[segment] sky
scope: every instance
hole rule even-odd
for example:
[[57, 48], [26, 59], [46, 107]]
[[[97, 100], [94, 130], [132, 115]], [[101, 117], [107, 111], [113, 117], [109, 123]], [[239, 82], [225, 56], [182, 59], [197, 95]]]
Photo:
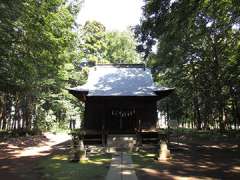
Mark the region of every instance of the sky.
[[96, 20], [102, 23], [106, 28], [106, 29], [111, 31], [113, 30], [122, 31], [127, 30], [128, 26], [133, 26], [139, 23], [142, 12], [141, 8], [143, 5], [143, 0], [86, 0], [83, 4], [77, 19], [78, 23], [84, 25], [84, 23], [88, 20]]

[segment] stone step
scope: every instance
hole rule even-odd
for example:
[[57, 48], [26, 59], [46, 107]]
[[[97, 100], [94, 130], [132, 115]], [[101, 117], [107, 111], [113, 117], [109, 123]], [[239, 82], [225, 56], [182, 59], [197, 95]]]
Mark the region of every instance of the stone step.
[[137, 139], [136, 135], [130, 134], [123, 134], [119, 135], [112, 134], [108, 135], [107, 140], [107, 147], [110, 148], [115, 148], [119, 149], [132, 150], [132, 149], [135, 145], [137, 141]]

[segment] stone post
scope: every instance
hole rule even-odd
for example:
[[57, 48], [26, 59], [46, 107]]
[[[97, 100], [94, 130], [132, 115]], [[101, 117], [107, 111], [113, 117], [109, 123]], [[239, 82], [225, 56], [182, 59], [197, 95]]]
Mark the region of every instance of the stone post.
[[159, 154], [158, 161], [165, 161], [171, 158], [170, 150], [168, 148], [166, 141], [161, 140], [160, 143]]
[[75, 134], [73, 134], [73, 140], [72, 138], [73, 146], [72, 144], [73, 148], [72, 150], [73, 156], [71, 160], [73, 162], [78, 162], [80, 159], [80, 152], [79, 139], [77, 135]]
[[80, 160], [88, 160], [87, 156], [86, 155], [86, 150], [84, 146], [83, 140], [81, 137], [80, 142]]

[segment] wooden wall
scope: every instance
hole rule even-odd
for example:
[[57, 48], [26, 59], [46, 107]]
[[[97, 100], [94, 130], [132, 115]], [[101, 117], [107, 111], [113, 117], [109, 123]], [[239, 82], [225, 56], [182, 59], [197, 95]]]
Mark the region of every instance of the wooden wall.
[[[123, 98], [115, 97], [88, 97], [85, 104], [85, 111], [84, 120], [83, 124], [84, 128], [88, 129], [101, 131], [102, 129], [106, 130], [110, 127], [114, 127], [115, 126], [110, 126], [109, 123], [116, 123], [112, 118], [111, 114], [112, 110], [121, 109], [135, 109], [135, 115], [136, 113], [135, 119], [135, 123], [136, 129], [140, 129], [139, 125], [140, 123], [141, 128], [147, 130], [152, 129], [156, 127], [157, 117], [157, 112], [156, 99], [149, 97], [151, 98], [137, 97], [121, 97]], [[133, 116], [132, 119], [130, 120], [133, 120]]]

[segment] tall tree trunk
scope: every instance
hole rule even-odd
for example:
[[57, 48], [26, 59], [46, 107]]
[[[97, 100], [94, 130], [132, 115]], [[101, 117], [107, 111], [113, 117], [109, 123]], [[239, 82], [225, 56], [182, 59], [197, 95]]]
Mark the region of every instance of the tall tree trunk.
[[26, 130], [27, 124], [28, 118], [27, 120], [28, 116], [27, 118], [28, 111], [27, 113], [28, 109], [27, 102], [27, 97], [25, 94], [23, 98], [22, 113], [22, 129]]
[[26, 130], [30, 131], [32, 128], [32, 118], [33, 102], [33, 96], [31, 95], [27, 95], [26, 98], [26, 110], [25, 114], [26, 122]]
[[219, 119], [218, 117], [220, 130], [222, 133], [225, 129], [225, 124], [223, 120], [224, 120], [223, 116], [224, 118], [223, 112], [224, 111], [220, 109], [219, 112]]
[[232, 107], [231, 105], [232, 109], [232, 117], [233, 119], [234, 129], [237, 130], [237, 118], [236, 109], [234, 101], [232, 101]]
[[4, 97], [3, 92], [1, 96], [0, 94], [0, 131], [2, 129], [3, 117], [3, 111], [4, 101]]
[[221, 65], [220, 63], [222, 59], [221, 56], [221, 52], [219, 52], [218, 44], [219, 36], [218, 38], [216, 34], [213, 38], [212, 49], [212, 54], [214, 69], [215, 84], [216, 90], [215, 95], [217, 102], [218, 118], [219, 125], [220, 131], [224, 131], [226, 127], [225, 127], [226, 125], [224, 117], [225, 101], [224, 97], [222, 81], [223, 81], [223, 75]]
[[193, 101], [194, 105], [193, 108], [194, 106], [194, 115], [197, 129], [200, 130], [201, 130], [202, 127], [201, 126], [202, 122], [201, 117], [199, 105], [197, 98], [194, 98], [194, 103]]
[[199, 105], [199, 101], [197, 85], [196, 72], [195, 65], [193, 61], [193, 60], [190, 61], [192, 74], [193, 86], [193, 104], [195, 116], [196, 119], [195, 120], [197, 129], [199, 130], [201, 129], [201, 125], [202, 123], [200, 109]]
[[12, 112], [11, 114], [12, 106], [12, 102], [11, 95], [9, 94], [7, 94], [7, 100], [6, 98], [7, 102], [6, 105], [6, 109], [7, 115], [6, 113], [7, 120], [6, 118], [7, 122], [7, 126], [6, 129], [9, 130], [11, 130], [12, 118]]
[[7, 111], [6, 113], [7, 107], [6, 109], [7, 103], [6, 94], [4, 94], [3, 99], [3, 106], [2, 111], [3, 109], [2, 114], [2, 125], [1, 129], [6, 130], [7, 124], [7, 116], [6, 118]]
[[19, 100], [19, 95], [20, 94], [16, 93], [15, 108], [15, 112], [14, 116], [15, 114], [14, 119], [14, 129], [19, 129], [20, 128], [19, 126], [20, 122], [19, 124], [20, 119], [20, 115], [18, 114], [20, 114], [20, 110], [19, 105], [20, 107]]
[[236, 114], [235, 112], [236, 116], [235, 114], [236, 122], [236, 126], [239, 126], [240, 124], [240, 107], [237, 100], [235, 102], [235, 106]]

